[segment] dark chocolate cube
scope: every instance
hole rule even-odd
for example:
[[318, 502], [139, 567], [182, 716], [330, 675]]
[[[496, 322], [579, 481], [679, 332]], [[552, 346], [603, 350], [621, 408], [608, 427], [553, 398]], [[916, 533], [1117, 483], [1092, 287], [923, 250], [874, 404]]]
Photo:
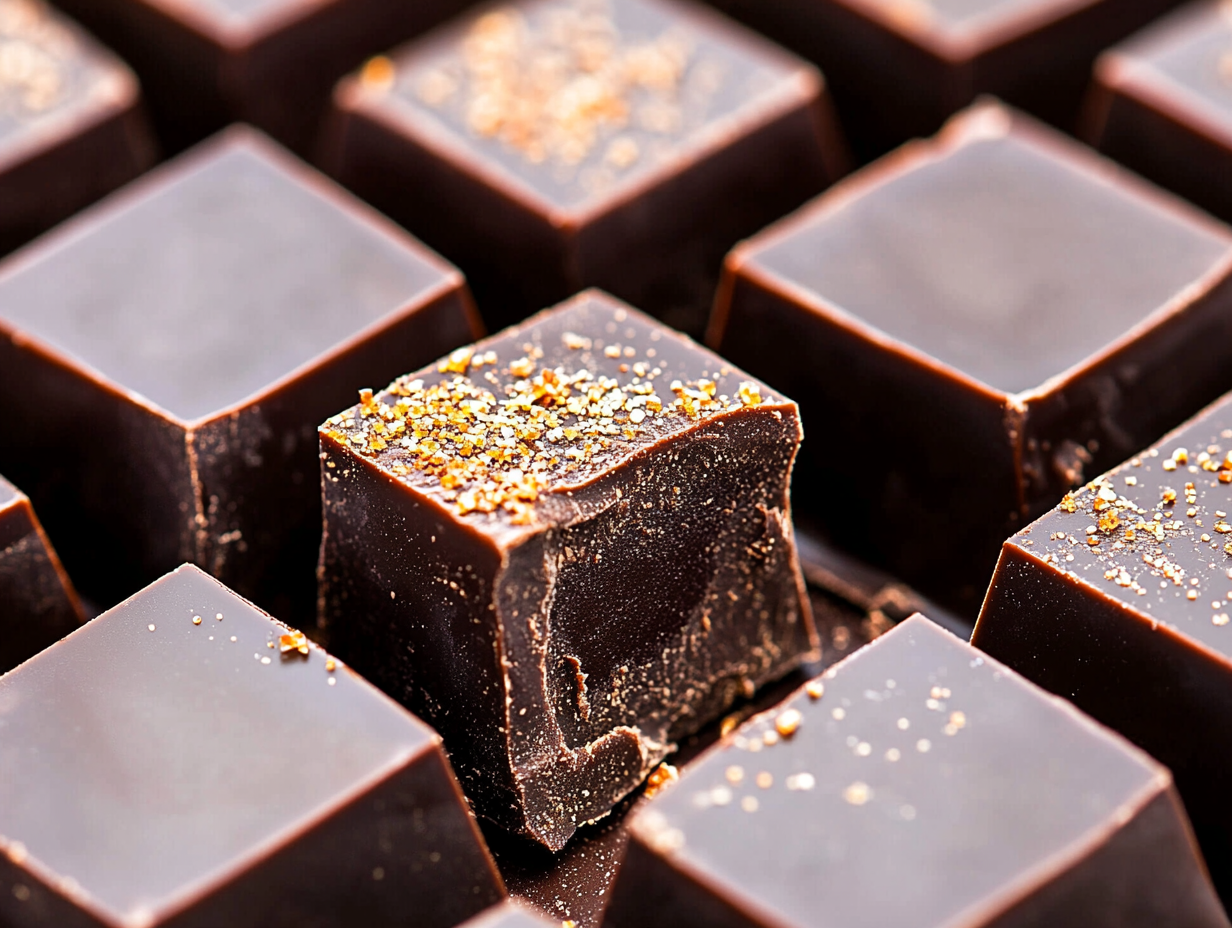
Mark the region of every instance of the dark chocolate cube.
[[341, 655], [440, 730], [464, 786], [481, 814], [558, 851], [578, 826], [604, 815], [673, 749], [672, 742], [719, 716], [733, 700], [791, 669], [812, 652], [815, 640], [794, 546], [787, 489], [800, 431], [795, 403], [752, 381], [700, 346], [599, 292], [589, 292], [391, 385], [322, 425], [325, 530], [322, 548], [322, 601], [327, 632]]
[[184, 560], [195, 562], [241, 592], [299, 615], [313, 610], [320, 507], [315, 427], [371, 376], [395, 377], [412, 358], [422, 363], [473, 337], [473, 312], [460, 274], [401, 231], [253, 133], [238, 129], [161, 169], [0, 266], [0, 405], [8, 424], [0, 441], [0, 466], [29, 493], [75, 580], [93, 599], [112, 603]]
[[490, 7], [393, 53], [392, 59], [340, 84], [329, 161], [342, 181], [463, 267], [489, 324], [505, 325], [593, 284], [607, 289], [679, 327], [699, 332], [724, 253], [731, 245], [816, 193], [842, 169], [839, 145], [820, 76], [811, 67], [705, 9], [661, 0], [534, 0]]
[[62, 0], [57, 4], [78, 18], [130, 61], [142, 80], [161, 136], [176, 151], [233, 122], [253, 123], [304, 155], [310, 150], [333, 83], [366, 56], [414, 35], [464, 8], [470, 0], [415, 0], [406, 3], [389, 0]]
[[0, 675], [70, 632], [83, 620], [82, 608], [70, 582], [27, 497], [0, 476], [0, 630]]
[[929, 928], [933, 926], [1224, 926], [1228, 923], [1203, 869], [1168, 771], [1121, 739], [918, 615], [831, 669], [785, 704], [749, 722], [638, 811], [607, 919], [612, 926], [736, 928], [802, 926], [841, 928]]
[[1003, 539], [1086, 479], [1149, 443], [1232, 386], [1232, 231], [1025, 118], [989, 102], [958, 116], [935, 140], [907, 145], [732, 253], [709, 338], [722, 354], [801, 401], [809, 433], [794, 489], [798, 511], [817, 521], [837, 543], [889, 567], [904, 579], [974, 614]]
[[1225, 795], [1232, 764], [1232, 452], [1232, 399], [1230, 395], [1146, 451], [1063, 500], [1061, 505], [1006, 542], [973, 638], [975, 643], [1046, 688], [1064, 696], [1170, 765], [1224, 898], [1232, 898], [1232, 810]]
[[153, 144], [140, 108], [142, 94], [130, 69], [81, 30], [39, 0], [1, 0], [0, 7], [0, 151], [0, 254], [13, 249], [143, 172], [154, 160]]
[[1179, 0], [859, 0], [709, 0], [717, 6], [818, 63], [830, 79], [842, 120], [858, 147], [869, 153], [880, 152], [913, 136], [932, 134], [948, 116], [985, 94], [993, 94], [1067, 129], [1076, 119], [1095, 57], [1103, 50], [1178, 4]]
[[1232, 22], [1224, 3], [1193, 3], [1105, 54], [1097, 64], [1085, 131], [1086, 137], [1104, 153], [1159, 184], [1178, 193], [1224, 219], [1232, 221], [1232, 190], [1227, 181], [1232, 168]]
[[142, 926], [405, 925], [410, 910], [416, 925], [451, 926], [498, 900], [503, 890], [440, 745], [430, 729], [294, 631], [261, 612], [195, 568], [186, 565], [153, 584], [0, 680], [0, 919], [6, 925]]

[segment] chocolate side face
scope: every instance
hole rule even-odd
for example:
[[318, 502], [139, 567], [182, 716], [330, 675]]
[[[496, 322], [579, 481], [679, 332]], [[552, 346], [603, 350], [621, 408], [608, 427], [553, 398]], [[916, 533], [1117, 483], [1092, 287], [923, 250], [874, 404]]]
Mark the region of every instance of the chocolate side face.
[[[25, 865], [30, 880], [57, 892], [88, 912], [158, 924], [174, 912], [226, 910], [247, 897], [253, 912], [272, 912], [265, 903], [302, 889], [320, 899], [314, 868], [291, 874], [277, 864], [282, 855], [320, 857], [325, 847], [354, 844], [357, 853], [334, 871], [328, 905], [336, 909], [348, 894], [362, 911], [390, 891], [370, 870], [382, 865], [377, 838], [385, 826], [362, 799], [386, 781], [403, 777], [398, 803], [426, 803], [438, 780], [464, 825], [439, 851], [473, 856], [477, 836], [445, 767], [421, 764], [438, 749], [431, 731], [285, 626], [274, 621], [196, 569], [185, 567], [164, 578], [3, 679], [0, 689], [0, 717], [4, 722], [0, 827], [10, 859]], [[475, 911], [498, 892], [481, 850], [473, 886], [434, 886], [433, 894], [457, 891]], [[392, 874], [406, 891], [416, 879], [392, 869], [405, 848], [396, 815], [388, 818]], [[267, 868], [268, 879], [226, 901], [250, 868]], [[427, 919], [437, 921], [427, 896], [420, 896]], [[313, 845], [315, 827], [334, 839]], [[233, 923], [256, 924], [250, 914]]]
[[[443, 733], [474, 799], [485, 815], [558, 849], [577, 826], [604, 813], [671, 750], [670, 740], [697, 729], [733, 700], [798, 663], [814, 642], [788, 519], [786, 486], [800, 431], [794, 406], [695, 345], [601, 294], [590, 293], [396, 383], [322, 426], [326, 509], [323, 589], [327, 627], [346, 656], [426, 715]], [[485, 654], [500, 673], [496, 688], [418, 687], [448, 664], [431, 657], [444, 652]], [[493, 792], [491, 763], [480, 763], [469, 728], [500, 732], [514, 795]], [[392, 626], [427, 651], [408, 660], [373, 646], [354, 620], [356, 600], [373, 608], [360, 626]], [[403, 603], [431, 604], [429, 623]], [[441, 634], [450, 626], [465, 633], [447, 648]]]
[[[913, 618], [832, 669], [787, 703], [745, 725], [637, 813], [627, 866], [620, 875], [609, 919], [613, 924], [842, 925], [1025, 925], [1064, 921], [1075, 903], [1100, 901], [1103, 912], [1143, 926], [1176, 916], [1187, 924], [1227, 924], [1191, 846], [1180, 804], [1165, 802], [1167, 826], [1143, 827], [1126, 855], [1116, 837], [1138, 820], [1156, 797], [1171, 798], [1170, 777], [1160, 765], [922, 618]], [[1015, 919], [1061, 881], [1073, 878], [1062, 894], [1071, 902]], [[1098, 866], [1110, 848], [1134, 880]], [[1155, 871], [1163, 857], [1172, 873], [1166, 882]], [[1169, 855], [1155, 853], [1164, 834]]]

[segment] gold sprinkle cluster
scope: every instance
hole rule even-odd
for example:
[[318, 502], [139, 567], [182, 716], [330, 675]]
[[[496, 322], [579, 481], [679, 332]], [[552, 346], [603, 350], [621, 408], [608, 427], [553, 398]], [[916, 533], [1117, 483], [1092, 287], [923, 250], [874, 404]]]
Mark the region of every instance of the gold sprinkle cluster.
[[[679, 132], [683, 121], [681, 85], [695, 57], [691, 42], [671, 29], [649, 41], [630, 42], [621, 36], [608, 0], [575, 0], [544, 8], [532, 22], [515, 7], [501, 7], [477, 18], [462, 39], [460, 69], [436, 68], [418, 80], [417, 96], [432, 108], [459, 104], [467, 128], [478, 137], [497, 140], [529, 162], [576, 166], [601, 149], [604, 166], [619, 171], [630, 167], [646, 155], [628, 129], [636, 128], [653, 135], [670, 136]], [[710, 75], [711, 92], [717, 88], [718, 74]]]
[[[1122, 479], [1128, 488], [1138, 485], [1137, 477], [1116, 471], [1098, 478], [1079, 491], [1066, 494], [1057, 508], [1066, 513], [1087, 513], [1091, 519], [1080, 539], [1075, 533], [1053, 532], [1048, 541], [1067, 543], [1072, 547], [1084, 546], [1096, 555], [1106, 551], [1140, 554], [1148, 575], [1172, 586], [1185, 588], [1188, 601], [1199, 600], [1201, 579], [1187, 576], [1185, 569], [1167, 554], [1177, 540], [1188, 539], [1200, 546], [1221, 546], [1224, 553], [1232, 558], [1232, 522], [1224, 509], [1205, 513], [1199, 505], [1198, 482], [1204, 473], [1211, 488], [1232, 484], [1232, 451], [1225, 452], [1219, 444], [1213, 444], [1192, 456], [1187, 448], [1177, 448], [1159, 462], [1160, 470], [1170, 474], [1180, 472], [1195, 478], [1161, 489], [1159, 504], [1146, 508], [1116, 490], [1116, 479]], [[1106, 569], [1104, 579], [1144, 596], [1148, 589], [1130, 570], [1128, 563]], [[1058, 566], [1075, 559], [1072, 552], [1064, 555], [1050, 550], [1042, 559]], [[1145, 462], [1160, 457], [1157, 449], [1129, 461], [1128, 468], [1141, 468]], [[1215, 599], [1211, 608], [1221, 609], [1225, 603]], [[1232, 430], [1223, 430], [1222, 437], [1232, 438]], [[1223, 613], [1216, 616], [1216, 624], [1222, 624]], [[1232, 566], [1227, 575], [1232, 580]]]
[[[705, 379], [692, 382], [671, 381], [672, 400], [665, 401], [653, 381], [663, 373], [651, 360], [620, 364], [620, 372], [633, 375], [625, 382], [584, 369], [541, 368], [542, 349], [526, 343], [525, 354], [502, 368], [496, 354], [463, 347], [438, 363], [437, 374], [451, 375], [430, 381], [409, 375], [398, 379], [378, 398], [370, 389], [360, 391], [360, 404], [330, 419], [324, 426], [325, 434], [354, 453], [381, 462], [383, 468], [412, 485], [424, 477], [461, 514], [506, 512], [514, 525], [533, 524], [536, 500], [561, 476], [625, 448], [649, 430], [671, 419], [700, 419], [703, 415], [761, 405], [760, 386], [750, 382], [741, 383], [735, 398], [717, 394], [717, 382]], [[603, 350], [606, 357], [634, 359], [636, 349], [611, 344]], [[589, 348], [592, 341], [568, 332], [561, 339], [569, 349]]]
[[45, 5], [35, 0], [0, 0], [0, 114], [16, 117], [36, 115], [52, 107], [62, 99], [67, 85], [67, 61], [71, 60], [77, 44], [69, 31], [55, 19]]

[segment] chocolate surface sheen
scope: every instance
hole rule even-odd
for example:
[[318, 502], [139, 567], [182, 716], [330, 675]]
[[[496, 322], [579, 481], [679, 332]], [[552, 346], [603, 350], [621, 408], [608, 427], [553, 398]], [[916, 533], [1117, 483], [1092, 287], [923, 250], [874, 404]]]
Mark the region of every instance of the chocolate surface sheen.
[[790, 670], [815, 646], [792, 534], [786, 487], [800, 434], [796, 406], [691, 342], [599, 292], [590, 292], [397, 382], [321, 427], [324, 468], [323, 619], [336, 649], [383, 688], [419, 712], [441, 731], [465, 787], [482, 814], [558, 850], [580, 824], [603, 815], [673, 749], [672, 742], [718, 716], [735, 698]]
[[1110, 732], [917, 615], [817, 678], [784, 704], [749, 721], [639, 810], [606, 923], [616, 926], [895, 928], [1081, 925], [1228, 925], [1198, 857], [1168, 770]]
[[973, 642], [1128, 737], [1172, 768], [1222, 895], [1232, 899], [1232, 816], [1225, 798], [1227, 776], [1232, 764], [1232, 546], [1232, 399], [1230, 395], [1149, 449], [1069, 496], [1055, 509], [1006, 542], [973, 638]]
[[503, 891], [434, 732], [293, 630], [270, 618], [197, 569], [185, 565], [0, 679], [0, 922], [7, 926], [219, 926], [403, 924], [410, 909], [417, 923], [447, 928], [499, 899]]

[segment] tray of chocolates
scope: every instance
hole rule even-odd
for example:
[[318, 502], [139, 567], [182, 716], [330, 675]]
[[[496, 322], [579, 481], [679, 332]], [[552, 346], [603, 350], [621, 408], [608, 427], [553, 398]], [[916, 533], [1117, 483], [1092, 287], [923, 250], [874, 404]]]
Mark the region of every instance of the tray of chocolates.
[[1232, 16], [1226, 2], [1149, 0], [423, 0], [0, 0], [0, 928], [1229, 928], [1232, 864], [1232, 406]]

